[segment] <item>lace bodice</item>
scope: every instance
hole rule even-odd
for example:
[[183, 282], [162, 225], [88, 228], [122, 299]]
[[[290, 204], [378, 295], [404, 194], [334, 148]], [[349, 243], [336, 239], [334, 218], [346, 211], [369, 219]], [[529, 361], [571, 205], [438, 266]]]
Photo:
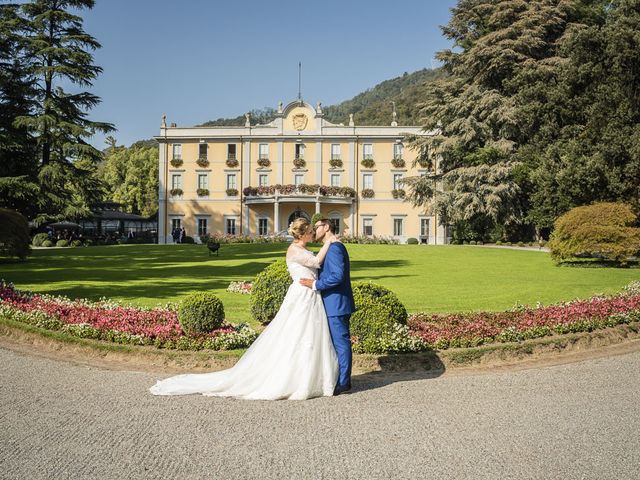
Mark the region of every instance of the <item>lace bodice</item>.
[[295, 282], [302, 278], [310, 278], [317, 279], [317, 271], [320, 266], [319, 262], [316, 256], [310, 251], [293, 245], [288, 252], [286, 257], [286, 261], [289, 273], [294, 281]]

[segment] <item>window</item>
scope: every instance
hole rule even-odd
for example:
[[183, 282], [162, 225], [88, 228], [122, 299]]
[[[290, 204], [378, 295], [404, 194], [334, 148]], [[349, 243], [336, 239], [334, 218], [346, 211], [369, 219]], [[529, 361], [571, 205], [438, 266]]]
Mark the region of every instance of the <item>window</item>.
[[394, 159], [402, 159], [403, 157], [403, 144], [401, 143], [395, 143], [393, 146], [393, 155]]
[[294, 182], [295, 186], [298, 186], [304, 183], [304, 175], [300, 174], [296, 174], [295, 176], [294, 174]]
[[296, 143], [295, 146], [295, 158], [299, 158], [303, 159], [304, 158], [304, 154], [305, 148], [304, 144], [298, 143]]
[[227, 179], [226, 181], [227, 189], [237, 189], [236, 174], [227, 174]]
[[373, 174], [363, 174], [363, 189], [373, 189]]
[[395, 218], [393, 219], [394, 225], [394, 236], [402, 236], [403, 234], [403, 219], [401, 218]]
[[263, 236], [267, 235], [268, 233], [268, 219], [266, 218], [259, 218], [258, 221], [258, 235]]
[[401, 180], [402, 182], [403, 175], [401, 174], [394, 174], [393, 177], [393, 189], [396, 190], [401, 189], [402, 187]]
[[198, 235], [201, 236], [206, 235], [208, 232], [208, 220], [205, 218], [199, 218], [198, 221]]
[[373, 234], [373, 219], [371, 218], [363, 218], [363, 234], [366, 236], [372, 236]]
[[333, 226], [335, 234], [340, 234], [340, 229], [341, 219], [338, 217], [332, 217], [334, 218], [330, 218], [329, 221]]
[[268, 159], [269, 157], [269, 145], [267, 144], [259, 144], [259, 158], [262, 159]]
[[258, 177], [259, 182], [258, 183], [259, 186], [262, 187], [266, 187], [268, 184], [268, 175], [264, 174], [260, 174]]
[[208, 175], [206, 174], [198, 174], [198, 189], [208, 189]]
[[428, 243], [429, 232], [430, 228], [430, 219], [426, 218], [422, 218], [421, 220], [420, 227], [421, 236], [425, 243]]
[[340, 185], [340, 175], [338, 174], [331, 174], [330, 179], [330, 185], [333, 187], [339, 187]]
[[205, 159], [207, 158], [207, 154], [208, 146], [206, 143], [200, 143], [199, 146], [199, 158], [203, 158]]
[[172, 218], [171, 222], [172, 228], [172, 232], [177, 229], [181, 228], [181, 219], [179, 218]]
[[226, 232], [224, 233], [231, 235], [235, 235], [236, 233], [236, 219], [234, 218], [227, 218], [225, 224], [226, 222]]
[[182, 187], [182, 175], [180, 174], [172, 174], [172, 181], [171, 186], [172, 184], [172, 189], [181, 189]]
[[227, 147], [227, 158], [230, 159], [236, 159], [236, 144], [228, 144]]
[[373, 159], [373, 144], [364, 144], [363, 147], [363, 159]]
[[182, 153], [182, 145], [180, 144], [173, 144], [173, 158], [176, 159], [181, 159]]
[[341, 145], [339, 144], [332, 144], [331, 147], [331, 159], [333, 160], [337, 160], [341, 159]]

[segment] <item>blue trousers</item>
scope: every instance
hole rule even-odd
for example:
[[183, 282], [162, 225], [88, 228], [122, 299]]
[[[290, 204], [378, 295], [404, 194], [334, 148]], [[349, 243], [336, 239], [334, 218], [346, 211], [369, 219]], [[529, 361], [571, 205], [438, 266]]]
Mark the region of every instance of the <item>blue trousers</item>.
[[337, 385], [339, 387], [345, 387], [350, 386], [351, 382], [352, 360], [352, 354], [351, 341], [349, 327], [350, 314], [339, 316], [328, 316], [328, 322], [333, 344], [336, 351], [339, 365], [339, 375]]

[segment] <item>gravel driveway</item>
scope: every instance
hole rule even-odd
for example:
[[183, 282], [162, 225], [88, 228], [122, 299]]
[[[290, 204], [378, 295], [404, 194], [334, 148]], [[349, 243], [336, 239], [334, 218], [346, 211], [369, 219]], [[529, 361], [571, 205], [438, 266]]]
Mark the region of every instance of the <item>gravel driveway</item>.
[[355, 377], [353, 394], [301, 402], [254, 402], [198, 396], [176, 397], [154, 397], [146, 392], [157, 376], [149, 373], [102, 370], [0, 349], [0, 477], [14, 479], [85, 479], [209, 478], [222, 479], [376, 479], [380, 478], [471, 479], [640, 479], [640, 352], [550, 367], [472, 375], [369, 374]]

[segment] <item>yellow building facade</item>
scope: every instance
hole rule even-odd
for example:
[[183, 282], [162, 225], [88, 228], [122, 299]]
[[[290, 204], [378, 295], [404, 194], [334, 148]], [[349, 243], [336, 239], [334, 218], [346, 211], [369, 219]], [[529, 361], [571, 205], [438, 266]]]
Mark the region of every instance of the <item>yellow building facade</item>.
[[275, 119], [267, 125], [252, 125], [248, 115], [244, 126], [214, 127], [186, 127], [167, 126], [164, 118], [157, 139], [159, 143], [159, 243], [173, 243], [172, 230], [182, 227], [197, 240], [206, 233], [257, 235], [272, 235], [285, 231], [292, 220], [298, 217], [310, 218], [317, 212], [331, 220], [340, 235], [392, 237], [403, 243], [412, 237], [425, 244], [446, 243], [445, 230], [438, 226], [437, 218], [405, 201], [401, 178], [429, 174], [427, 168], [413, 167], [416, 152], [404, 147], [403, 140], [407, 134], [424, 134], [419, 127], [396, 126], [395, 117], [389, 126], [364, 126], [333, 124], [324, 119], [321, 104], [314, 107], [299, 99], [284, 107], [280, 103]]

